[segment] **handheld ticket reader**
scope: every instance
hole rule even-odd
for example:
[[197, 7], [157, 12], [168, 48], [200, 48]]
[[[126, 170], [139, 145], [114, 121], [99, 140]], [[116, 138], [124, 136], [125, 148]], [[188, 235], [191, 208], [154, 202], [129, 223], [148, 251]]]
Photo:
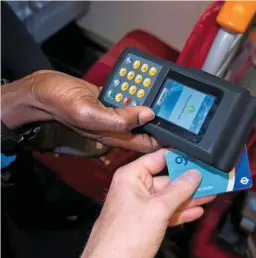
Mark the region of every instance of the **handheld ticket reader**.
[[122, 108], [126, 106], [148, 106], [153, 110], [156, 116], [154, 120], [142, 127], [143, 131], [150, 134], [163, 144], [173, 147], [185, 153], [194, 158], [202, 161], [223, 171], [228, 172], [232, 170], [251, 130], [256, 117], [256, 99], [251, 96], [247, 90], [225, 80], [197, 69], [191, 68], [186, 68], [159, 58], [148, 54], [133, 48], [129, 48], [124, 51], [109, 75], [109, 77], [99, 97], [100, 100], [105, 106], [117, 108]]

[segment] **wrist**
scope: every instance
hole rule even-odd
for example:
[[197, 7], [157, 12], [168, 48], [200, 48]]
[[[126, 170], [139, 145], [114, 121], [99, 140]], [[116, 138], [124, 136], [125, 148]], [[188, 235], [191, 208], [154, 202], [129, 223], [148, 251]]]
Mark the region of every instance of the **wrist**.
[[37, 109], [38, 103], [37, 105], [37, 100], [33, 96], [32, 91], [33, 85], [33, 81], [29, 77], [19, 80], [15, 81], [11, 83], [3, 85], [1, 88], [1, 119], [4, 124], [10, 129], [14, 129], [26, 124], [33, 123], [39, 121], [50, 119], [50, 115], [41, 110]]
[[136, 255], [135, 256], [134, 252], [130, 252], [129, 250], [124, 250], [116, 245], [112, 245], [112, 243], [109, 245], [101, 245], [96, 248], [92, 251], [87, 251], [82, 254], [81, 258], [101, 258], [103, 252], [105, 257], [118, 258], [122, 257], [123, 258], [138, 257], [142, 257], [139, 253]]
[[113, 238], [112, 237], [110, 242], [108, 237], [108, 239], [107, 239], [103, 236], [99, 236], [98, 237], [97, 232], [92, 232], [92, 233], [81, 256], [81, 258], [98, 258], [102, 257], [103, 252], [105, 257], [117, 258], [121, 257], [124, 258], [135, 257], [139, 257], [139, 255], [135, 255], [134, 250], [128, 249], [127, 247], [127, 243], [123, 238], [120, 242], [120, 235], [118, 235]]

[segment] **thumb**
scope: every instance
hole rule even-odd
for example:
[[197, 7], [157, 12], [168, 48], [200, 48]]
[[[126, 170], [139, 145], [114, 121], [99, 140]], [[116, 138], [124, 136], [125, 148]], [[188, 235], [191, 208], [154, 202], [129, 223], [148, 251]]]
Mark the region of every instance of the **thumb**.
[[161, 197], [166, 205], [170, 216], [186, 201], [191, 197], [198, 187], [201, 181], [201, 175], [199, 171], [195, 170], [188, 170], [170, 184], [169, 185], [169, 186], [165, 188], [161, 195]]
[[91, 103], [87, 110], [84, 114], [86, 116], [88, 115], [90, 119], [87, 120], [86, 117], [83, 117], [83, 121], [89, 120], [91, 122], [86, 124], [86, 130], [111, 132], [122, 133], [128, 132], [132, 129], [136, 127], [140, 126], [154, 119], [155, 115], [151, 109], [147, 107], [140, 106], [136, 107], [116, 108], [112, 108], [103, 106], [98, 103]]

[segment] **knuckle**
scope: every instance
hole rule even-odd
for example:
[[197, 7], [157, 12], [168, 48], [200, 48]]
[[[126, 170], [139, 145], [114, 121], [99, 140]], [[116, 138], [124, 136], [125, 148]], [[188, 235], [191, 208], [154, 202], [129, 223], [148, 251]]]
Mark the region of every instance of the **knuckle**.
[[155, 143], [153, 138], [145, 134], [143, 134], [141, 135], [142, 139], [142, 142], [146, 144], [145, 145], [144, 152], [146, 153], [150, 153], [156, 151], [157, 147], [157, 145]]
[[78, 100], [75, 104], [70, 107], [70, 112], [71, 116], [73, 119], [76, 125], [80, 127], [84, 127], [88, 122], [89, 120], [92, 125], [95, 120], [93, 114], [89, 109], [85, 108], [84, 103], [80, 103]]
[[116, 139], [111, 137], [99, 135], [100, 136], [96, 139], [99, 141], [104, 145], [111, 146], [118, 146], [118, 143]]
[[114, 122], [116, 125], [118, 131], [122, 132], [126, 132], [130, 131], [131, 127], [130, 121], [129, 120], [124, 110], [116, 109], [114, 108], [113, 110], [114, 114], [115, 114], [113, 118]]
[[118, 131], [122, 132], [126, 132], [130, 130], [130, 127], [128, 121], [121, 117], [116, 120], [116, 124], [118, 129]]
[[88, 115], [82, 108], [81, 109], [79, 105], [73, 105], [71, 109], [71, 113], [73, 117], [79, 126], [80, 125], [83, 123], [83, 122], [85, 118]]
[[51, 99], [55, 97], [57, 91], [56, 86], [57, 86], [59, 81], [61, 81], [60, 74], [59, 72], [44, 70], [39, 70], [41, 71], [36, 71], [25, 77], [30, 83], [28, 84], [32, 86], [31, 91], [32, 95], [36, 97], [41, 102], [52, 103], [54, 101]]
[[177, 199], [182, 200], [185, 202], [186, 201], [190, 198], [194, 191], [194, 189], [191, 185], [187, 184], [189, 185], [178, 186], [180, 187], [175, 188], [175, 195]]

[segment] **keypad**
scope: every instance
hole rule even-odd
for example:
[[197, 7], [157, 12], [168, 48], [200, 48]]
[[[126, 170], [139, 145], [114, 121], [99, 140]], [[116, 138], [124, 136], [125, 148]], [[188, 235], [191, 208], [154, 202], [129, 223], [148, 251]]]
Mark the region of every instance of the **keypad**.
[[151, 79], [150, 78], [146, 78], [143, 82], [143, 86], [145, 87], [149, 87], [151, 82]]
[[118, 68], [111, 81], [108, 87], [107, 93], [104, 97], [104, 100], [113, 105], [117, 107], [144, 105], [143, 104], [157, 78], [160, 72], [162, 67], [158, 64], [146, 59], [136, 55], [132, 54], [128, 54]]
[[120, 102], [122, 100], [123, 96], [123, 94], [122, 93], [118, 93], [115, 97], [116, 102]]
[[154, 76], [157, 72], [157, 69], [155, 67], [151, 67], [153, 68], [150, 68], [149, 73], [150, 76]]
[[120, 80], [117, 79], [113, 81], [113, 85], [116, 87], [120, 85]]
[[130, 103], [131, 98], [129, 97], [125, 97], [124, 100], [124, 104], [127, 105]]
[[123, 84], [122, 82], [121, 89], [122, 91], [126, 91], [127, 90], [129, 86], [128, 82], [124, 82]]
[[142, 89], [140, 89], [137, 94], [138, 99], [139, 98], [143, 98], [145, 94], [145, 91]]
[[137, 75], [135, 79], [135, 83], [139, 84], [139, 82], [140, 84], [143, 78], [142, 75], [138, 74], [140, 75]]
[[125, 64], [130, 64], [132, 61], [130, 57], [128, 57], [127, 59], [126, 57]]
[[127, 71], [126, 68], [124, 68], [120, 69], [120, 73], [119, 71], [120, 76], [125, 76]]
[[138, 102], [134, 100], [134, 101], [131, 102], [131, 106], [137, 106], [138, 104]]
[[108, 93], [108, 97], [109, 99], [113, 99], [115, 96], [115, 92], [113, 90], [109, 90]]
[[133, 68], [136, 69], [138, 69], [140, 66], [140, 62], [141, 61], [137, 60], [133, 63]]
[[129, 80], [132, 80], [133, 79], [135, 75], [134, 71], [130, 71], [127, 76], [128, 81]]
[[137, 87], [134, 85], [130, 87], [129, 92], [131, 95], [135, 94], [137, 90]]
[[141, 68], [141, 72], [144, 73], [148, 71], [149, 65], [147, 64], [143, 64]]

